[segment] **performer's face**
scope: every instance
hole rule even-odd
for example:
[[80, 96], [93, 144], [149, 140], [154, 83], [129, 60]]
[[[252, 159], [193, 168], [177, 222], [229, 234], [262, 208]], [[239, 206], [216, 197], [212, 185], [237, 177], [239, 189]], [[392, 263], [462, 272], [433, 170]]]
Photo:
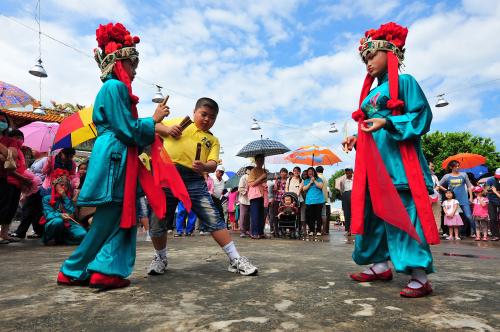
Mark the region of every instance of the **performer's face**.
[[387, 53], [383, 51], [377, 51], [373, 53], [369, 53], [366, 57], [366, 67], [369, 74], [373, 77], [379, 77], [383, 75], [387, 72]]
[[137, 59], [133, 61], [129, 59], [124, 59], [126, 60], [122, 60], [122, 64], [124, 69], [129, 77], [131, 82], [134, 80], [136, 74], [136, 70], [138, 66], [139, 60]]
[[216, 120], [217, 116], [217, 112], [208, 107], [203, 106], [199, 108], [194, 110], [193, 119], [194, 117], [194, 122], [197, 127], [198, 128], [204, 131], [208, 131], [214, 124]]

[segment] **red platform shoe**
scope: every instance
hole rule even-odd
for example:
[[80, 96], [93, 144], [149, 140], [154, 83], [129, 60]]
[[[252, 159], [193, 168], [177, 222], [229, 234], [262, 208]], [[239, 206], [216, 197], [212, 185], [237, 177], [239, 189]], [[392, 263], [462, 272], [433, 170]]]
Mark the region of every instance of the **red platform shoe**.
[[393, 275], [391, 269], [389, 269], [381, 273], [376, 273], [371, 267], [370, 269], [373, 274], [368, 274], [361, 272], [354, 273], [350, 275], [351, 279], [352, 279], [359, 282], [369, 282], [378, 280], [385, 281], [389, 281], [393, 279]]
[[71, 286], [88, 286], [89, 284], [89, 280], [78, 280], [72, 279], [61, 272], [59, 272], [58, 275], [57, 279], [57, 283], [58, 285]]
[[411, 279], [410, 282], [414, 281], [422, 285], [422, 287], [416, 289], [414, 288], [407, 287], [403, 288], [400, 294], [403, 297], [412, 298], [416, 298], [423, 297], [429, 295], [433, 292], [432, 287], [429, 281], [428, 280], [425, 284], [416, 279]]
[[121, 288], [126, 287], [130, 285], [130, 280], [114, 276], [110, 276], [96, 272], [91, 275], [89, 288], [95, 288], [103, 290], [107, 290]]

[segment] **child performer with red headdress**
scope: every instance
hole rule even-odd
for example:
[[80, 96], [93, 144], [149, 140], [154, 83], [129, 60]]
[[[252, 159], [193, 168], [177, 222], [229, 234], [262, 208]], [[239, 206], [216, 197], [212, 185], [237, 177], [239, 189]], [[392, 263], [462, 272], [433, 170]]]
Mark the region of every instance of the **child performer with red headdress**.
[[[432, 190], [431, 174], [421, 148], [420, 137], [429, 131], [432, 118], [432, 112], [424, 94], [415, 79], [408, 74], [398, 75], [398, 70], [404, 59], [404, 47], [408, 30], [392, 22], [383, 25], [377, 30], [369, 30], [361, 40], [359, 50], [368, 72], [363, 85], [358, 110], [353, 113], [353, 119], [358, 122], [358, 135], [346, 138], [343, 143], [350, 151], [356, 145], [355, 175], [352, 193], [352, 221], [351, 230], [356, 236], [353, 260], [360, 265], [373, 264], [362, 272], [350, 274], [352, 279], [361, 282], [392, 279], [392, 272], [388, 264], [389, 259], [397, 272], [412, 275], [408, 284], [399, 294], [404, 297], [423, 297], [433, 292], [427, 277], [434, 269], [429, 244], [440, 243], [428, 195]], [[372, 83], [377, 78], [377, 86], [371, 90]]]
[[[85, 285], [90, 283], [90, 287], [108, 289], [128, 286], [131, 282], [126, 279], [131, 273], [134, 265], [136, 252], [136, 202], [137, 178], [148, 197], [153, 208], [165, 206], [165, 198], [160, 188], [154, 185], [153, 177], [138, 161], [139, 148], [153, 143], [155, 135], [155, 125], [170, 113], [168, 107], [160, 103], [152, 117], [138, 119], [137, 109], [138, 97], [132, 93], [131, 83], [134, 78], [139, 59], [136, 44], [140, 42], [137, 36], [132, 37], [123, 25], [110, 23], [104, 26], [100, 25], [95, 34], [99, 48], [95, 50], [95, 58], [102, 73], [100, 78], [104, 83], [95, 99], [93, 111], [93, 121], [96, 126], [98, 134], [89, 163], [85, 182], [78, 197], [77, 205], [96, 206], [92, 227], [80, 245], [62, 265], [57, 281], [60, 285]], [[159, 209], [154, 212], [163, 216], [166, 211]]]

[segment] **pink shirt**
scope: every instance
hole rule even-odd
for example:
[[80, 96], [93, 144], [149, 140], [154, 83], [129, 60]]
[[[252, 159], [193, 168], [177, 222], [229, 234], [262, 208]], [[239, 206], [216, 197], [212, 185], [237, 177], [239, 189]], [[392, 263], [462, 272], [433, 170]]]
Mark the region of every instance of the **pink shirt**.
[[208, 191], [211, 195], [214, 193], [214, 183], [213, 179], [209, 176], [205, 179], [207, 185]]
[[233, 192], [229, 193], [228, 200], [228, 212], [235, 212], [235, 203], [237, 202], [238, 198], [238, 191]]
[[[488, 218], [488, 198], [484, 197], [475, 197], [473, 201], [473, 216], [484, 217]], [[480, 205], [482, 201], [485, 206]]]

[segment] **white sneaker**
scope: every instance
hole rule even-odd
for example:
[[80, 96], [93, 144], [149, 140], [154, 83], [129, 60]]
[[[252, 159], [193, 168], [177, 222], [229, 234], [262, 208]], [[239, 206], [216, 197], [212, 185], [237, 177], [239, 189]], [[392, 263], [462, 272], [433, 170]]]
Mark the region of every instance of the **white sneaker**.
[[319, 232], [316, 233], [317, 236], [321, 236], [321, 233]]
[[308, 234], [309, 236], [313, 236], [315, 234], [313, 232], [309, 232]]
[[248, 259], [246, 257], [242, 256], [238, 258], [231, 261], [229, 267], [228, 266], [228, 271], [234, 273], [238, 273], [245, 276], [255, 275], [259, 272], [258, 271], [257, 267], [250, 263]]
[[452, 236], [448, 236], [447, 235], [446, 240], [452, 240], [455, 238]]
[[155, 254], [155, 255], [150, 265], [148, 272], [149, 275], [161, 275], [165, 273], [166, 268], [168, 264], [167, 258], [166, 257], [162, 259], [160, 256]]

